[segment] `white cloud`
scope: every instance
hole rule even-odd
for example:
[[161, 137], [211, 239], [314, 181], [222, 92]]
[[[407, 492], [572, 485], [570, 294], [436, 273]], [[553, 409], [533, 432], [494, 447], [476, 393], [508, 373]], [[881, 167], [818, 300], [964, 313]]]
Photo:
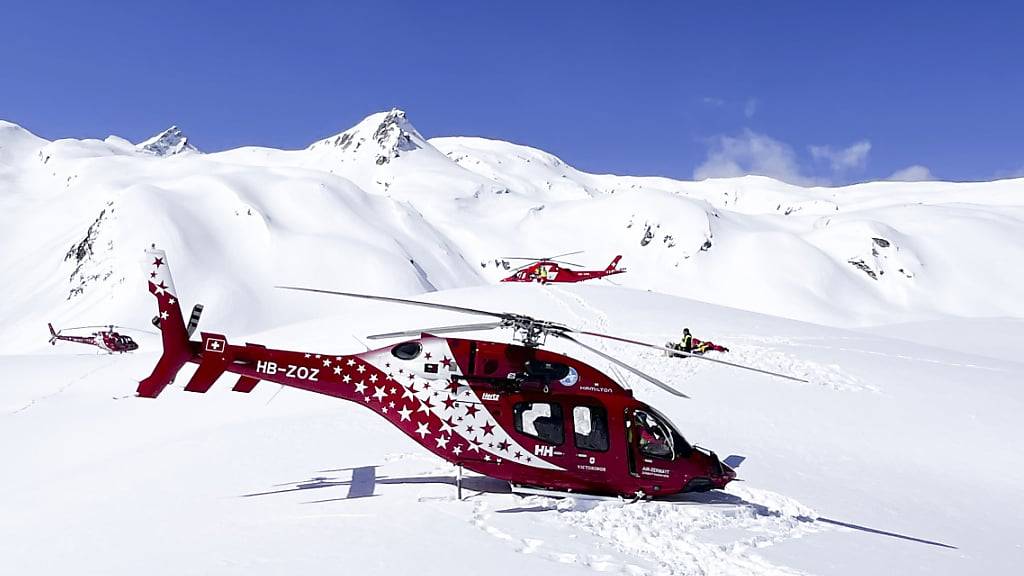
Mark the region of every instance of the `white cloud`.
[[748, 98], [744, 106], [744, 114], [747, 119], [752, 118], [756, 114], [759, 104], [758, 100], [754, 98]]
[[720, 136], [713, 139], [706, 160], [693, 171], [694, 178], [698, 180], [717, 177], [734, 177], [752, 174], [763, 175], [794, 184], [808, 185], [821, 182], [802, 174], [798, 164], [796, 155], [791, 147], [784, 143], [768, 136], [746, 129], [737, 136]]
[[997, 179], [1009, 179], [1020, 178], [1024, 177], [1024, 164], [1022, 166], [1014, 170], [1002, 170], [995, 173], [994, 178]]
[[816, 160], [827, 160], [833, 172], [842, 173], [852, 170], [862, 170], [866, 165], [868, 155], [871, 149], [871, 143], [866, 139], [853, 144], [849, 147], [837, 150], [833, 150], [831, 146], [809, 146], [812, 157]]
[[726, 102], [722, 99], [717, 97], [707, 96], [702, 97], [702, 102], [706, 105], [715, 107], [719, 107], [724, 106]]
[[912, 165], [898, 170], [888, 177], [887, 180], [894, 181], [900, 181], [911, 182], [935, 180], [935, 178], [928, 168], [922, 165]]

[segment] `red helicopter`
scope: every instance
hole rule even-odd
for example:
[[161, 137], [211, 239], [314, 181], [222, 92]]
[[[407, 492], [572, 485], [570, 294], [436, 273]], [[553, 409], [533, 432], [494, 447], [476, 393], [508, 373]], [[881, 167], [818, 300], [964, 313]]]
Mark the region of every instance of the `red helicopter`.
[[583, 253], [578, 251], [544, 258], [510, 257], [503, 257], [502, 261], [513, 260], [529, 260], [529, 263], [516, 269], [513, 274], [501, 280], [504, 282], [574, 283], [599, 278], [626, 272], [626, 268], [617, 268], [622, 255], [617, 255], [604, 270], [573, 270], [559, 265], [577, 266], [581, 265], [556, 259], [563, 257]]
[[[281, 288], [410, 305], [488, 317], [490, 321], [374, 335], [371, 339], [412, 338], [375, 350], [349, 355], [271, 349], [255, 343], [231, 344], [223, 334], [202, 332], [200, 341], [190, 340], [163, 250], [146, 250], [150, 261], [149, 291], [157, 298], [164, 351], [150, 376], [139, 382], [137, 396], [153, 398], [169, 385], [187, 362], [199, 365], [184, 390], [204, 394], [225, 371], [239, 375], [232, 390], [248, 394], [262, 380], [343, 399], [368, 407], [434, 454], [459, 467], [509, 482], [519, 492], [535, 489], [645, 498], [722, 488], [737, 476], [714, 452], [689, 444], [669, 419], [603, 373], [577, 359], [543, 349], [547, 336], [570, 341], [677, 396], [688, 397], [674, 388], [579, 340], [577, 336], [592, 336], [663, 350], [662, 346], [581, 330], [515, 313], [500, 313], [435, 303], [296, 287]], [[517, 344], [444, 337], [445, 333], [498, 329], [511, 329]], [[706, 357], [710, 361], [794, 379], [786, 376]]]
[[[131, 337], [116, 332], [113, 325], [105, 326], [87, 326], [63, 329], [56, 332], [52, 324], [48, 324], [51, 335], [49, 341], [51, 345], [55, 345], [57, 340], [93, 345], [109, 353], [121, 353], [130, 352], [138, 349], [138, 345]], [[62, 335], [63, 330], [89, 329], [90, 328], [105, 328], [107, 329], [94, 332], [89, 336]]]

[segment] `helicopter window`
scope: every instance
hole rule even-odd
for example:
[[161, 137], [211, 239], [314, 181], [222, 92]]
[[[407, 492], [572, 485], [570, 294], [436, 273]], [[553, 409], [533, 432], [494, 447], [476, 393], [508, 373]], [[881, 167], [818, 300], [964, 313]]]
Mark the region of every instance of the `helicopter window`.
[[531, 377], [543, 380], [561, 380], [569, 375], [570, 371], [568, 365], [560, 363], [555, 363], [539, 361], [527, 361], [525, 364], [526, 373]]
[[411, 342], [404, 342], [393, 347], [391, 351], [392, 355], [401, 360], [412, 360], [419, 356], [422, 351], [422, 345], [418, 342], [413, 341]]
[[549, 443], [559, 445], [564, 442], [564, 429], [561, 406], [557, 404], [549, 403], [522, 402], [514, 405], [514, 425], [516, 430], [523, 434], [534, 437]]
[[657, 418], [660, 423], [670, 431], [673, 440], [672, 444], [675, 457], [683, 456], [684, 457], [689, 456], [693, 449], [691, 445], [684, 438], [670, 419], [656, 409], [648, 407], [649, 412]]
[[609, 444], [607, 418], [607, 413], [603, 407], [591, 406], [576, 406], [573, 410], [573, 415], [575, 442], [577, 448], [585, 450], [602, 451], [608, 450]]
[[638, 430], [640, 450], [643, 455], [657, 458], [670, 459], [674, 458], [672, 430], [654, 416], [644, 411], [636, 410], [634, 415]]

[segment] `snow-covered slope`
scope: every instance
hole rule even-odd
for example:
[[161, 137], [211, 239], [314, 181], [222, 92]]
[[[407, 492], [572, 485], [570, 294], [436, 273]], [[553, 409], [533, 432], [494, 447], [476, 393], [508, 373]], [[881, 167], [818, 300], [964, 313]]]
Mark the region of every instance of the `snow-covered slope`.
[[[0, 357], [0, 371], [9, 377], [0, 389], [0, 440], [9, 474], [0, 475], [0, 541], [5, 542], [5, 565], [17, 573], [51, 572], [269, 574], [339, 569], [364, 574], [451, 574], [480, 569], [496, 574], [612, 572], [630, 574], [939, 574], [1012, 573], [1024, 558], [1018, 525], [1024, 511], [1021, 447], [1024, 366], [780, 319], [614, 286], [549, 287], [500, 285], [438, 293], [434, 299], [476, 307], [501, 306], [580, 326], [656, 341], [673, 337], [681, 318], [731, 347], [729, 359], [796, 374], [810, 380], [801, 384], [616, 346], [602, 347], [689, 392], [694, 400], [678, 399], [630, 378], [638, 395], [666, 412], [693, 443], [749, 458], [740, 469], [745, 482], [732, 484], [726, 494], [689, 499], [690, 504], [561, 502], [503, 494], [501, 484], [471, 479], [470, 499], [454, 501], [453, 471], [379, 418], [351, 403], [263, 385], [250, 395], [232, 393], [227, 378], [206, 395], [184, 393], [178, 383], [154, 401], [131, 397], [138, 378], [150, 371], [156, 352], [114, 357], [98, 355]], [[339, 300], [335, 316], [236, 339], [301, 349], [359, 351], [356, 334], [457, 320], [443, 313]], [[353, 468], [377, 466], [374, 498], [348, 499]], [[608, 369], [601, 361], [577, 349], [573, 354]], [[188, 282], [178, 281], [179, 293], [191, 294]]]
[[[1024, 559], [1017, 521], [1024, 515], [1021, 393], [1024, 291], [1024, 179], [981, 183], [869, 183], [837, 188], [800, 188], [758, 176], [697, 182], [583, 173], [541, 150], [479, 138], [424, 138], [398, 110], [372, 115], [356, 126], [297, 151], [250, 147], [201, 155], [181, 133], [156, 135], [157, 151], [118, 138], [47, 141], [12, 123], [0, 122], [0, 446], [6, 474], [0, 475], [0, 539], [4, 566], [15, 572], [264, 574], [347, 570], [368, 574], [493, 572], [506, 573], [746, 574], [1009, 573]], [[145, 330], [154, 312], [138, 260], [152, 242], [169, 251], [181, 299], [207, 305], [201, 326], [243, 340], [290, 348], [357, 350], [364, 334], [460, 320], [440, 313], [374, 306], [277, 290], [279, 284], [421, 297], [491, 309], [522, 311], [579, 326], [655, 341], [678, 338], [683, 326], [731, 347], [730, 359], [806, 377], [811, 384], [796, 384], [623, 348], [605, 348], [695, 396], [685, 403], [638, 383], [636, 393], [669, 413], [693, 442], [749, 457], [728, 494], [692, 505], [563, 503], [491, 493], [453, 502], [449, 468], [355, 405], [264, 386], [249, 396], [232, 395], [222, 383], [204, 397], [170, 389], [155, 402], [130, 396], [159, 353], [154, 334], [134, 330], [141, 352], [112, 358], [69, 345], [48, 347], [46, 325], [118, 324]], [[582, 263], [601, 268], [618, 253], [629, 272], [590, 286], [501, 286], [501, 256], [538, 256], [583, 249]], [[379, 466], [375, 497], [346, 501], [352, 467]], [[866, 529], [956, 545], [944, 548]], [[599, 359], [566, 349], [606, 369]], [[478, 488], [502, 488], [478, 479]]]
[[[759, 177], [692, 182], [582, 173], [545, 151], [481, 138], [424, 138], [400, 110], [373, 114], [354, 127], [294, 152], [252, 147], [209, 154], [169, 154], [194, 148], [175, 127], [136, 147], [120, 139], [47, 142], [8, 122], [0, 130], [1, 267], [19, 272], [0, 308], [7, 322], [0, 330], [0, 345], [20, 349], [11, 335], [38, 332], [41, 318], [20, 304], [30, 293], [59, 322], [129, 321], [145, 302], [119, 286], [136, 281], [138, 248], [155, 242], [178, 255], [185, 275], [208, 279], [204, 300], [230, 299], [240, 306], [278, 309], [272, 284], [299, 283], [402, 294], [494, 282], [508, 273], [494, 262], [502, 256], [537, 256], [579, 250], [584, 264], [601, 268], [617, 253], [630, 271], [613, 282], [759, 312], [842, 326], [933, 320], [953, 317], [1024, 317], [1024, 276], [1013, 263], [1024, 261], [1024, 179], [985, 183], [883, 182], [836, 188], [802, 188]], [[229, 263], [210, 256], [223, 250], [233, 255]], [[146, 150], [156, 143], [169, 157]], [[313, 306], [302, 317], [314, 316], [324, 310]], [[238, 328], [260, 328], [256, 320]]]

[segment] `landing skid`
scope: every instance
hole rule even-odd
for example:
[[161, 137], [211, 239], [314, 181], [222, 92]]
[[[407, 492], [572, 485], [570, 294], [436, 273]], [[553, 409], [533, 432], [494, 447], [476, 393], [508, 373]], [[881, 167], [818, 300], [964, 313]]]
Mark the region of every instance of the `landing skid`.
[[630, 503], [638, 501], [642, 496], [631, 499], [627, 499], [620, 496], [615, 496], [601, 495], [577, 492], [551, 490], [528, 486], [510, 483], [511, 489], [513, 493], [525, 495], [534, 495], [560, 499], [571, 498], [586, 500], [619, 502], [622, 503]]

